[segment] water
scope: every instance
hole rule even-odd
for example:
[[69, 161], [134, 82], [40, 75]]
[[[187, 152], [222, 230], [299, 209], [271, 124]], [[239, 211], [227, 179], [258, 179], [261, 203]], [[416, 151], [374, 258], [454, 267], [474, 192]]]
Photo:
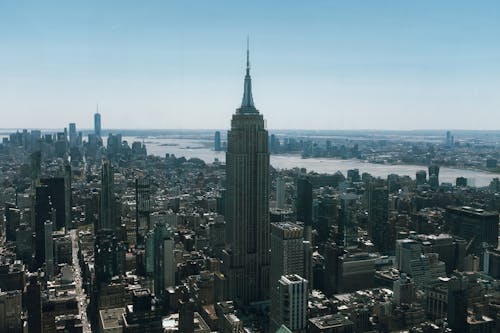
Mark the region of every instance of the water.
[[[366, 172], [376, 177], [386, 178], [390, 174], [407, 175], [414, 178], [417, 170], [425, 170], [426, 166], [410, 165], [395, 165], [375, 164], [353, 159], [346, 160], [323, 158], [302, 159], [299, 155], [271, 155], [271, 165], [278, 169], [306, 168], [309, 171], [314, 171], [320, 173], [334, 173], [339, 171], [346, 175], [348, 169], [359, 169], [361, 173]], [[134, 141], [141, 141], [145, 143], [147, 148], [148, 154], [159, 156], [165, 156], [166, 153], [173, 154], [177, 157], [198, 158], [208, 163], [212, 163], [216, 159], [222, 162], [225, 162], [225, 152], [217, 152], [212, 150], [213, 141], [209, 139], [148, 137], [149, 138], [131, 137], [124, 137], [130, 144]], [[439, 182], [455, 183], [457, 177], [463, 177], [467, 178], [470, 185], [479, 187], [488, 186], [492, 179], [500, 175], [483, 171], [457, 169], [442, 167], [440, 170]]]

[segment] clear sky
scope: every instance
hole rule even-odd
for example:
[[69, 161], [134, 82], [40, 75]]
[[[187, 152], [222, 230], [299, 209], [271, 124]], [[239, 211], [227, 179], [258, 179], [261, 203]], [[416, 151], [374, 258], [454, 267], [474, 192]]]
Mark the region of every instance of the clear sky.
[[500, 129], [500, 1], [419, 0], [267, 1], [61, 1], [0, 0], [0, 128], [59, 128], [76, 121], [78, 128], [91, 128], [97, 102], [100, 107], [104, 128], [229, 128], [231, 115], [241, 102], [245, 63], [246, 35], [250, 34], [253, 89], [255, 104], [264, 115], [270, 129]]

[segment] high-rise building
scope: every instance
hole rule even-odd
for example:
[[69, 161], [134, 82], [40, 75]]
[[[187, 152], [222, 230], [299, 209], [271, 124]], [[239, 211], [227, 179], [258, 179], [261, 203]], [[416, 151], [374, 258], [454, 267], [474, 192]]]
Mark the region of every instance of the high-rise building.
[[312, 227], [312, 217], [313, 195], [313, 187], [311, 182], [307, 178], [303, 177], [299, 177], [297, 180], [297, 194], [296, 205], [297, 221], [300, 221], [304, 223], [304, 238], [309, 241], [312, 241], [311, 237]]
[[424, 170], [420, 170], [416, 172], [416, 185], [424, 185], [427, 181], [427, 172]]
[[178, 324], [180, 332], [191, 333], [195, 333], [194, 322], [194, 310], [195, 306], [194, 302], [189, 293], [186, 287], [184, 286], [181, 292], [181, 298], [179, 301], [179, 324]]
[[323, 290], [328, 297], [340, 291], [340, 284], [342, 276], [342, 263], [340, 258], [343, 253], [343, 248], [338, 246], [335, 242], [329, 241], [325, 246], [325, 270], [323, 286], [324, 286]]
[[446, 214], [445, 216], [447, 224], [451, 227], [452, 233], [465, 239], [468, 243], [467, 247], [476, 254], [480, 255], [484, 254], [483, 243], [487, 243], [494, 248], [498, 247], [499, 225], [499, 215], [497, 212], [487, 211], [466, 206], [459, 207], [455, 206], [448, 206], [446, 209]]
[[70, 147], [73, 147], [77, 145], [77, 139], [78, 137], [76, 129], [76, 124], [74, 123], [70, 123], [69, 126], [69, 141]]
[[304, 271], [303, 229], [297, 225], [289, 222], [271, 223], [271, 260], [270, 283], [271, 313], [271, 326], [275, 331], [283, 322], [279, 313], [280, 309], [279, 302], [279, 281], [283, 275], [296, 274], [301, 275]]
[[284, 208], [285, 204], [285, 182], [283, 178], [282, 177], [278, 177], [276, 181], [276, 204], [277, 208], [282, 209]]
[[410, 304], [414, 302], [416, 298], [415, 294], [416, 290], [414, 281], [406, 275], [407, 274], [402, 273], [399, 279], [395, 280], [393, 284], [393, 298], [395, 303], [399, 305], [404, 304]]
[[22, 332], [22, 293], [20, 290], [10, 291], [0, 291], [0, 332]]
[[40, 184], [48, 186], [48, 194], [50, 198], [51, 206], [55, 211], [56, 217], [54, 224], [54, 229], [68, 228], [67, 224], [71, 221], [66, 221], [69, 217], [66, 211], [70, 209], [69, 204], [68, 192], [66, 185], [66, 177], [52, 177], [48, 178], [40, 178]]
[[29, 276], [29, 282], [26, 286], [26, 290], [25, 294], [26, 302], [28, 325], [28, 332], [42, 332], [42, 315], [41, 292], [41, 286], [38, 280], [36, 275]]
[[305, 331], [307, 323], [306, 313], [307, 315], [308, 291], [308, 281], [297, 274], [292, 274], [288, 275], [283, 275], [278, 282], [278, 302], [277, 315], [274, 319], [279, 325], [279, 326], [284, 325], [293, 332], [301, 332]]
[[115, 231], [114, 218], [115, 220], [114, 212], [114, 208], [115, 204], [113, 188], [114, 182], [114, 175], [112, 167], [110, 161], [107, 160], [102, 163], [101, 178], [101, 187], [99, 207], [99, 211], [98, 230], [106, 229]]
[[53, 231], [53, 223], [50, 221], [46, 221], [44, 225], [44, 233], [45, 261], [46, 273], [48, 278], [51, 279], [54, 275], [54, 253], [52, 233]]
[[448, 283], [448, 299], [447, 316], [448, 326], [452, 329], [454, 333], [465, 333], [467, 325], [467, 286], [467, 277], [462, 273], [454, 273]]
[[354, 206], [358, 198], [358, 195], [351, 193], [344, 193], [339, 196], [340, 203], [339, 222], [339, 239], [337, 239], [338, 243], [339, 244], [346, 247], [348, 246], [355, 245], [357, 241], [357, 234], [355, 208]]
[[144, 241], [146, 234], [151, 227], [150, 222], [151, 205], [150, 200], [150, 179], [147, 177], [140, 177], [135, 180], [136, 209], [136, 242], [137, 246], [143, 248], [145, 244]]
[[95, 137], [101, 138], [101, 116], [97, 108], [97, 112], [94, 115], [94, 134], [97, 136]]
[[439, 186], [439, 172], [440, 168], [439, 166], [434, 164], [435, 165], [431, 165], [428, 167], [429, 175], [429, 185], [432, 187], [430, 188], [437, 189]]
[[249, 53], [247, 49], [247, 66], [244, 87], [244, 93], [241, 106], [232, 117], [231, 129], [228, 133], [228, 141], [226, 157], [226, 235], [228, 246], [224, 257], [225, 271], [228, 281], [228, 297], [244, 305], [254, 302], [269, 299], [269, 266], [270, 260], [269, 249], [270, 245], [269, 200], [269, 164], [268, 135], [263, 117], [256, 108], [253, 101], [250, 76]]
[[388, 231], [388, 190], [386, 181], [379, 179], [375, 179], [369, 183], [368, 192], [368, 209], [369, 233], [375, 244], [381, 252], [389, 251], [394, 244], [388, 244], [387, 240], [390, 239]]
[[[175, 276], [176, 270], [174, 256], [174, 250], [175, 242], [172, 235], [172, 231], [166, 223], [159, 222], [154, 226], [153, 237], [154, 241], [153, 256], [153, 276], [154, 290], [156, 295], [163, 295], [167, 287], [175, 286]], [[151, 253], [147, 253], [148, 256]]]
[[51, 219], [51, 207], [49, 194], [49, 190], [48, 186], [44, 185], [36, 186], [35, 205], [35, 236], [36, 240], [35, 245], [35, 268], [41, 268], [45, 260], [45, 222]]
[[222, 147], [221, 146], [221, 136], [220, 131], [216, 131], [214, 135], [214, 150], [217, 151], [221, 151]]

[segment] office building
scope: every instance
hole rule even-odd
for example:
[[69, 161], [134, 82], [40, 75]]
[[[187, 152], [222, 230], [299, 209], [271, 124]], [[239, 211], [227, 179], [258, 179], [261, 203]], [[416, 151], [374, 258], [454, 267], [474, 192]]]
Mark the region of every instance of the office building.
[[369, 226], [368, 228], [369, 234], [377, 248], [382, 252], [386, 252], [393, 249], [394, 244], [391, 244], [387, 241], [390, 240], [388, 226], [388, 190], [386, 181], [379, 179], [375, 179], [369, 183], [368, 190], [368, 220]]
[[26, 302], [28, 325], [28, 332], [42, 332], [42, 314], [41, 291], [41, 286], [36, 275], [32, 275], [29, 279], [29, 282], [26, 287], [25, 298], [26, 296]]
[[297, 180], [297, 192], [296, 207], [297, 221], [303, 222], [304, 226], [304, 238], [309, 241], [312, 241], [312, 235], [311, 237], [312, 227], [312, 217], [313, 195], [313, 188], [312, 184], [309, 179], [300, 176]]
[[68, 197], [67, 184], [67, 180], [63, 177], [53, 177], [45, 178], [45, 177], [40, 179], [40, 183], [47, 186], [48, 194], [50, 198], [51, 207], [55, 210], [56, 218], [54, 226], [54, 229], [58, 230], [64, 228], [68, 229], [67, 220], [69, 216], [66, 211], [70, 209], [69, 204], [70, 197]]
[[135, 179], [136, 216], [136, 245], [141, 248], [143, 248], [145, 244], [144, 242], [147, 231], [151, 229], [150, 218], [151, 211], [150, 192], [151, 183], [149, 177], [140, 177]]
[[467, 325], [467, 306], [468, 308], [467, 300], [467, 277], [462, 273], [454, 273], [448, 283], [448, 301], [447, 316], [448, 326], [452, 329], [454, 333], [465, 333]]
[[393, 286], [393, 299], [395, 303], [399, 305], [404, 304], [409, 304], [413, 303], [416, 299], [416, 289], [415, 284], [411, 278], [406, 275], [407, 274], [402, 273], [399, 279], [395, 280]]
[[95, 136], [99, 139], [101, 138], [101, 115], [98, 110], [97, 111], [94, 115], [94, 132]]
[[486, 243], [495, 248], [498, 247], [499, 225], [499, 214], [496, 212], [491, 212], [466, 206], [459, 207], [453, 206], [447, 206], [446, 211], [445, 219], [451, 229], [453, 234], [467, 240], [469, 251], [481, 256], [483, 253], [482, 243]]
[[416, 172], [416, 186], [423, 185], [427, 182], [427, 172], [424, 170], [420, 170]]
[[429, 185], [430, 185], [432, 189], [437, 189], [439, 186], [439, 173], [440, 167], [437, 165], [431, 165], [428, 167], [429, 175]]
[[297, 274], [293, 274], [289, 275], [282, 275], [278, 282], [278, 296], [276, 316], [272, 319], [277, 328], [284, 325], [294, 332], [304, 332], [306, 328], [307, 322], [306, 316], [307, 314], [308, 290], [308, 281]]
[[175, 276], [176, 270], [174, 254], [174, 249], [175, 243], [173, 238], [172, 231], [166, 223], [160, 223], [155, 224], [153, 231], [153, 236], [154, 242], [153, 253], [147, 251], [146, 256], [153, 256], [153, 276], [154, 290], [156, 295], [163, 295], [167, 287], [175, 286]]
[[116, 231], [117, 227], [115, 224], [115, 216], [114, 212], [115, 202], [115, 197], [113, 189], [114, 181], [114, 175], [112, 166], [110, 161], [106, 160], [102, 162], [101, 177], [101, 188], [99, 205], [99, 209], [98, 230], [102, 230], [104, 229], [109, 230]]
[[272, 329], [276, 329], [282, 324], [279, 312], [279, 281], [283, 275], [295, 274], [300, 275], [304, 273], [303, 229], [295, 224], [286, 222], [280, 223], [271, 223], [271, 256], [270, 287], [271, 309], [271, 325]]
[[70, 147], [75, 147], [77, 144], [77, 140], [78, 136], [75, 123], [70, 123], [69, 126], [69, 141]]
[[23, 332], [22, 319], [22, 293], [20, 290], [10, 291], [4, 291], [0, 290], [0, 332], [6, 332], [19, 333]]
[[216, 131], [214, 135], [214, 150], [216, 151], [220, 151], [222, 150], [221, 143], [221, 136], [220, 131]]
[[44, 244], [45, 250], [44, 248], [45, 256], [45, 271], [49, 280], [53, 278], [54, 274], [54, 251], [52, 234], [53, 230], [53, 223], [50, 221], [46, 221], [44, 224]]
[[276, 181], [276, 207], [279, 209], [283, 209], [285, 206], [285, 181], [282, 177], [278, 177]]
[[44, 185], [36, 186], [35, 207], [35, 267], [38, 268], [42, 267], [45, 260], [45, 222], [51, 220], [51, 206], [49, 194], [49, 190], [48, 186]]
[[228, 280], [228, 298], [236, 301], [243, 305], [268, 299], [269, 295], [270, 232], [269, 213], [269, 166], [268, 133], [265, 127], [264, 119], [254, 105], [252, 94], [249, 59], [249, 53], [247, 49], [247, 66], [244, 87], [244, 93], [241, 106], [232, 117], [231, 129], [228, 133], [228, 141], [226, 157], [226, 235], [228, 246], [224, 257], [225, 273]]

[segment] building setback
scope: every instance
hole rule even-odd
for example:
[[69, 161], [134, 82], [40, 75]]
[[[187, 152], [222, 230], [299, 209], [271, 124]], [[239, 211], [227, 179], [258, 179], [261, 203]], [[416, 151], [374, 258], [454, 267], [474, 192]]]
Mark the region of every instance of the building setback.
[[265, 127], [264, 118], [254, 106], [252, 94], [249, 60], [249, 53], [247, 49], [247, 66], [244, 87], [244, 93], [241, 106], [232, 117], [231, 129], [228, 133], [228, 143], [226, 157], [226, 236], [228, 247], [224, 255], [224, 272], [227, 277], [228, 298], [245, 305], [252, 302], [265, 300], [269, 298], [270, 234], [269, 211], [269, 166], [268, 133]]

